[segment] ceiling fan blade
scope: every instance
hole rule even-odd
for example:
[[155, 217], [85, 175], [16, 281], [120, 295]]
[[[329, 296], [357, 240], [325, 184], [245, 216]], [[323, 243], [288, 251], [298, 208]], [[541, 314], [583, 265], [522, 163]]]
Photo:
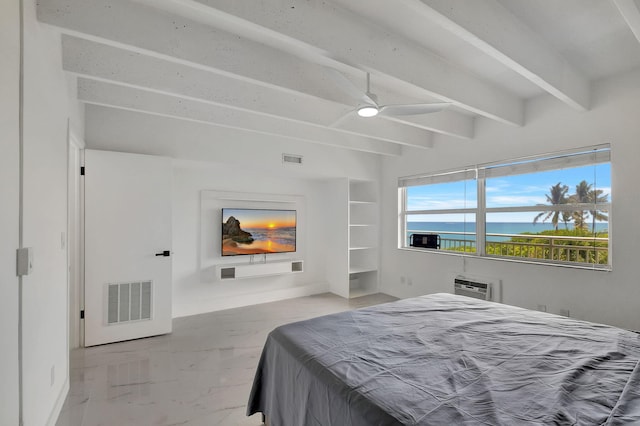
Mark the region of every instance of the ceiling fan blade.
[[329, 125], [330, 128], [338, 128], [344, 121], [355, 113], [355, 110], [350, 110], [341, 116], [336, 120]]
[[327, 68], [331, 77], [334, 81], [338, 88], [348, 95], [362, 103], [373, 105], [377, 105], [374, 99], [373, 99], [366, 93], [353, 84], [348, 78], [338, 71], [332, 68]]
[[444, 103], [411, 104], [401, 105], [387, 105], [380, 107], [380, 115], [394, 116], [405, 115], [415, 115], [438, 112], [450, 106], [451, 103], [442, 102]]

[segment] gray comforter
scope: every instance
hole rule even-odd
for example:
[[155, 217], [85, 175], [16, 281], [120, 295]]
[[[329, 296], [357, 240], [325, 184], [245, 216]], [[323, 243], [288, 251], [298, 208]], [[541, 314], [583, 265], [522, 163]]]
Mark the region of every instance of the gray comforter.
[[435, 294], [317, 318], [279, 327], [270, 333], [260, 360], [248, 406], [248, 415], [258, 412], [266, 413], [271, 426], [307, 425], [448, 425], [469, 424], [492, 425], [597, 425], [640, 424], [640, 335], [612, 327], [448, 294]]

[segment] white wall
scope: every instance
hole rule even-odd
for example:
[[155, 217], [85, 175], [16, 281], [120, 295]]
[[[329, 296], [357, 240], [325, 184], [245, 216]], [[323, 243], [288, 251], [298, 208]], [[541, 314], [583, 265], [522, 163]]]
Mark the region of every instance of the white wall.
[[57, 32], [37, 22], [34, 1], [25, 1], [25, 18], [24, 171], [24, 205], [23, 224], [24, 246], [34, 248], [34, 266], [32, 274], [23, 278], [23, 381], [24, 425], [54, 424], [68, 389], [68, 331], [67, 308], [68, 303], [66, 233], [67, 223], [67, 124], [70, 114], [73, 128], [82, 129], [77, 103], [70, 101], [66, 78], [62, 70], [60, 37]]
[[[346, 248], [334, 247], [331, 235], [337, 232], [346, 233], [346, 227], [338, 229], [330, 210], [341, 203], [346, 207], [347, 199], [335, 191], [335, 177], [354, 176], [362, 178], [377, 178], [381, 163], [377, 156], [303, 144], [292, 146], [273, 144], [266, 147], [258, 134], [253, 140], [224, 144], [218, 151], [218, 158], [229, 159], [226, 163], [200, 163], [189, 161], [176, 161], [174, 169], [173, 238], [174, 264], [173, 316], [177, 317], [329, 291], [331, 277], [326, 273], [331, 267], [327, 257], [329, 253]], [[288, 258], [304, 260], [304, 272], [278, 276], [222, 281], [215, 279], [215, 265], [230, 262], [244, 263], [249, 261], [245, 256], [231, 259], [219, 257], [218, 233], [211, 231], [212, 226], [218, 226], [221, 207], [294, 208], [298, 211], [298, 236], [296, 253], [288, 255], [271, 255], [271, 261]], [[252, 198], [275, 199], [284, 197], [291, 200], [291, 204], [256, 203], [219, 200], [219, 191], [229, 192], [234, 199]], [[281, 151], [304, 154], [304, 166], [283, 165], [280, 158]], [[318, 161], [317, 156], [322, 156], [326, 161]], [[333, 156], [337, 161], [328, 160]]]
[[0, 68], [0, 215], [0, 290], [0, 339], [2, 346], [0, 354], [0, 425], [16, 425], [18, 421], [18, 281], [16, 275], [16, 257], [15, 252], [19, 244], [18, 236], [19, 222], [19, 128], [18, 124], [19, 102], [19, 0], [7, 0], [0, 3], [0, 57], [2, 61]]
[[[327, 179], [282, 177], [268, 172], [269, 168], [282, 167], [279, 162], [258, 167], [256, 159], [247, 153], [245, 165], [240, 167], [233, 164], [209, 164], [179, 161], [174, 164], [174, 208], [173, 212], [174, 240], [173, 249], [174, 253], [173, 266], [174, 273], [173, 316], [177, 317], [324, 292], [329, 290], [327, 270], [332, 267], [327, 260], [329, 253], [340, 248], [332, 247], [330, 235], [337, 232], [345, 233], [347, 229], [335, 229], [329, 210], [341, 195], [333, 192], [335, 186]], [[228, 259], [219, 257], [219, 236], [210, 230], [212, 226], [219, 226], [220, 207], [279, 208], [295, 208], [298, 212], [298, 236], [296, 253], [270, 256], [271, 261], [288, 258], [304, 260], [304, 272], [270, 277], [221, 281], [214, 278], [215, 264], [232, 262], [247, 263], [249, 258], [243, 257]], [[259, 198], [262, 193], [265, 200], [282, 198], [292, 200], [290, 204], [257, 203], [220, 200], [220, 191], [229, 192], [231, 198]], [[378, 169], [378, 160], [374, 157], [365, 156], [357, 161], [368, 165], [370, 179]], [[350, 168], [343, 169], [327, 166], [335, 174], [347, 174]]]
[[[640, 121], [637, 116], [640, 106], [640, 70], [611, 79], [595, 82], [593, 89], [593, 105], [589, 112], [575, 112], [549, 96], [532, 99], [527, 106], [527, 124], [522, 128], [500, 125], [484, 120], [479, 122], [475, 139], [465, 143], [444, 137], [439, 139], [432, 151], [407, 150], [402, 157], [386, 159], [383, 164], [383, 223], [382, 290], [396, 296], [405, 297], [436, 292], [451, 292], [453, 276], [459, 273], [502, 279], [504, 303], [535, 309], [538, 304], [545, 304], [550, 312], [559, 313], [560, 309], [568, 309], [573, 317], [640, 330], [640, 290], [637, 258], [640, 253], [640, 226], [637, 218], [640, 207]], [[613, 272], [591, 271], [472, 258], [463, 258], [449, 255], [413, 252], [397, 249], [397, 177], [523, 156], [597, 144], [610, 142], [612, 146], [612, 182], [614, 207], [611, 216]]]

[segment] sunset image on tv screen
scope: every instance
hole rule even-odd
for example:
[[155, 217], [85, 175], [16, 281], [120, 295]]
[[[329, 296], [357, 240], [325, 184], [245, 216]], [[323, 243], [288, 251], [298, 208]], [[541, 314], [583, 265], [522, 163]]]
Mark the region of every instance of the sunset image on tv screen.
[[222, 212], [222, 256], [296, 252], [296, 210], [234, 209], [224, 208]]

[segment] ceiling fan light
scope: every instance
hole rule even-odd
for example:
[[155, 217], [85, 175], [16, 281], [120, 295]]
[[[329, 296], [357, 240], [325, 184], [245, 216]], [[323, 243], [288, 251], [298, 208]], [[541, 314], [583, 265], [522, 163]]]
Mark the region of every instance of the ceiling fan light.
[[379, 111], [378, 107], [367, 105], [358, 108], [357, 113], [360, 117], [373, 117], [377, 115]]

